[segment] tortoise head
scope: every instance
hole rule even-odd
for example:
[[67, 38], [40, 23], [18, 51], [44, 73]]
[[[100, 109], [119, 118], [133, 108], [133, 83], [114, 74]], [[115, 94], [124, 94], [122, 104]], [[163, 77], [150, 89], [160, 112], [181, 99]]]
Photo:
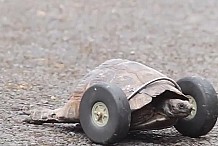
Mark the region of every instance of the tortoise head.
[[190, 116], [190, 114], [193, 109], [192, 103], [191, 105], [190, 102], [186, 100], [176, 99], [168, 99], [166, 100], [165, 101], [163, 106], [163, 110], [166, 115], [170, 117], [181, 118], [187, 117], [189, 114]]

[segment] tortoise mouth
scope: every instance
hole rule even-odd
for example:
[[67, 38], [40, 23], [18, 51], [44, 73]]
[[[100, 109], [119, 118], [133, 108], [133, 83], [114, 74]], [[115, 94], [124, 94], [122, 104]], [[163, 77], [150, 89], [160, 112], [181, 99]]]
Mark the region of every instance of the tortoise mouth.
[[192, 110], [188, 110], [190, 111], [182, 111], [178, 113], [173, 114], [178, 117], [182, 118], [186, 117], [190, 115]]
[[192, 110], [188, 111], [178, 111], [180, 112], [176, 111], [168, 111], [166, 112], [167, 116], [172, 117], [176, 118], [174, 117], [179, 118], [184, 118], [190, 115]]

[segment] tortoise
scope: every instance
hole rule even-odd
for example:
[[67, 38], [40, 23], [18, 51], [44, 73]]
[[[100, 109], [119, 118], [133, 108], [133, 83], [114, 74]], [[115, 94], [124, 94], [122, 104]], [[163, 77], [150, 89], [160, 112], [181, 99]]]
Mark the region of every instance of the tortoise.
[[62, 107], [52, 110], [48, 109], [44, 110], [36, 110], [32, 111], [29, 117], [25, 122], [36, 124], [49, 123], [80, 123], [83, 130], [89, 139], [95, 143], [106, 144], [110, 144], [118, 142], [124, 138], [128, 133], [129, 131], [161, 129], [174, 126], [181, 134], [192, 137], [198, 137], [207, 134], [215, 125], [217, 118], [217, 104], [218, 102], [216, 92], [210, 82], [199, 76], [185, 77], [176, 82], [172, 79], [161, 73], [147, 66], [137, 62], [123, 59], [112, 59], [106, 61], [91, 71], [81, 79], [75, 88], [73, 93], [68, 102]]

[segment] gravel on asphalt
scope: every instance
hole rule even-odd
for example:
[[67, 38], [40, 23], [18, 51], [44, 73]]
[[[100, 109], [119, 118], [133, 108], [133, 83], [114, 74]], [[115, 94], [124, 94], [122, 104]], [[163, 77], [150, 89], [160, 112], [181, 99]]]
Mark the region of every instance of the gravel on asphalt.
[[[74, 87], [79, 79], [86, 73], [105, 60], [113, 58], [123, 58], [138, 61], [156, 69], [176, 80], [185, 76], [198, 75], [205, 77], [213, 84], [215, 89], [218, 91], [218, 19], [218, 1], [214, 0], [207, 1], [199, 0], [180, 1], [136, 0], [132, 1], [128, 0], [119, 0], [102, 1], [94, 0], [90, 1], [82, 0], [40, 0], [36, 1], [24, 0], [0, 0], [0, 107], [0, 145], [94, 145], [85, 135], [82, 130], [71, 124], [56, 124], [34, 125], [24, 124], [21, 122], [25, 117], [21, 112], [38, 107], [56, 108], [63, 105], [72, 93]], [[182, 136], [173, 128], [156, 131], [150, 131], [134, 133], [129, 134], [122, 142], [115, 145], [149, 145], [153, 146], [164, 145], [181, 145], [185, 146], [192, 145], [217, 145], [217, 139], [218, 129], [216, 125], [212, 131], [207, 135], [200, 138], [191, 138]]]

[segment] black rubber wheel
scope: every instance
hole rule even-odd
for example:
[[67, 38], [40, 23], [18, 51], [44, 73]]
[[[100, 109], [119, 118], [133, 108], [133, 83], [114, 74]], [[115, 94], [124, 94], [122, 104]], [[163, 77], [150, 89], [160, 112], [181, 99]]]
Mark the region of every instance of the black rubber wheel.
[[203, 136], [201, 135], [206, 135], [214, 126], [217, 120], [218, 101], [217, 97], [216, 92], [211, 84], [205, 79], [201, 77], [186, 77], [181, 79], [177, 82], [178, 84], [181, 88], [183, 93], [192, 99], [195, 104], [195, 109], [191, 115], [183, 119], [180, 119], [175, 126], [176, 129], [182, 134], [186, 136], [193, 137], [193, 138]]
[[114, 85], [103, 83], [99, 84], [96, 84], [87, 89], [84, 94], [81, 101], [80, 106], [80, 121], [82, 128], [87, 136], [91, 140], [96, 143], [103, 144], [110, 144], [115, 143], [119, 141], [127, 135], [129, 130], [131, 119], [131, 112], [129, 103], [127, 98], [124, 92], [118, 87]]

